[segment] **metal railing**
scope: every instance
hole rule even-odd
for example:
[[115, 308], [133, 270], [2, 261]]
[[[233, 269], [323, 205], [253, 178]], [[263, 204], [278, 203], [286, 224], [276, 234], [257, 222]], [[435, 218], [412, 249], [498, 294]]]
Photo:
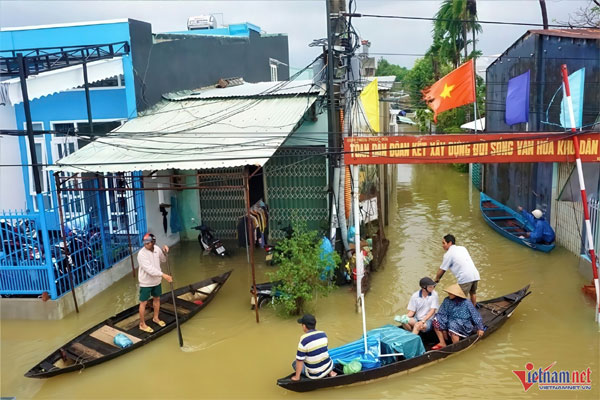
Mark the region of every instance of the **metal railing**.
[[[146, 229], [143, 191], [102, 190], [123, 187], [139, 187], [139, 183], [130, 175], [119, 174], [86, 181], [82, 184], [76, 181], [64, 183], [68, 190], [37, 195], [38, 204], [47, 204], [34, 213], [13, 211], [0, 213], [0, 296], [37, 297], [46, 291], [53, 300], [71, 291], [70, 274], [75, 288], [125, 258], [142, 246], [142, 237]], [[63, 241], [57, 198], [60, 194], [66, 239]], [[78, 183], [83, 191], [73, 190]], [[49, 207], [47, 198], [54, 198]]]
[[[600, 255], [598, 255], [600, 242], [600, 201], [594, 197], [592, 197], [588, 200], [591, 226], [592, 230], [592, 235], [594, 242], [594, 247], [597, 257], [597, 261], [600, 261]], [[588, 251], [589, 247], [587, 237], [585, 233], [585, 226], [583, 234], [585, 238], [584, 251], [587, 255], [589, 255]]]
[[82, 46], [70, 46], [43, 48], [23, 49], [4, 51], [0, 51], [0, 74], [3, 75], [13, 77], [19, 76], [19, 63], [17, 59], [17, 54], [22, 52], [26, 65], [26, 76], [34, 75], [40, 73], [80, 64], [124, 55], [129, 53], [130, 47], [127, 41], [113, 43]]

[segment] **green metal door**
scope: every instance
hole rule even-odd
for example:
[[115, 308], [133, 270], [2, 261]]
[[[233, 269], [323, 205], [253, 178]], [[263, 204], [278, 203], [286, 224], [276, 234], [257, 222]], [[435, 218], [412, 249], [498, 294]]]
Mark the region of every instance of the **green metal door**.
[[[215, 189], [199, 189], [201, 222], [214, 230], [218, 238], [223, 239], [235, 239], [237, 222], [246, 212], [244, 192], [243, 167], [210, 170], [203, 170], [202, 173], [212, 173], [217, 172], [225, 174], [234, 173], [238, 175], [201, 177], [199, 180], [199, 185], [204, 186], [215, 186]], [[218, 186], [238, 186], [241, 188], [218, 188]]]
[[325, 147], [317, 146], [311, 148], [304, 147], [300, 148], [288, 147], [280, 148], [264, 166], [266, 198], [270, 209], [269, 220], [270, 238], [277, 240], [284, 237], [283, 228], [298, 220], [305, 221], [308, 229], [320, 229], [326, 225], [328, 217], [327, 168], [325, 153]]

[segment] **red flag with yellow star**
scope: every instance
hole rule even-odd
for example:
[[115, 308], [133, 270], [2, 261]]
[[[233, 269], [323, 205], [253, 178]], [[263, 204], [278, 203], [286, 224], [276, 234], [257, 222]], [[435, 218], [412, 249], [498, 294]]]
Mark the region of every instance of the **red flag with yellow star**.
[[437, 122], [437, 115], [444, 111], [475, 102], [475, 87], [474, 64], [472, 59], [454, 70], [423, 91], [423, 98], [434, 112], [434, 122]]

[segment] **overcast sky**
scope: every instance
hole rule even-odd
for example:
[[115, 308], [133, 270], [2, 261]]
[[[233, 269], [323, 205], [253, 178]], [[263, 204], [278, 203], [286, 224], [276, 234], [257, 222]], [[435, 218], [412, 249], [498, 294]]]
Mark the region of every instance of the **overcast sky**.
[[[153, 32], [181, 31], [186, 29], [187, 17], [195, 15], [214, 14], [219, 22], [229, 23], [250, 22], [261, 27], [266, 33], [284, 33], [288, 35], [291, 67], [304, 67], [319, 53], [319, 49], [307, 47], [311, 40], [326, 37], [325, 0], [216, 1], [11, 1], [0, 0], [0, 24], [1, 28], [122, 18], [132, 18], [151, 23]], [[371, 18], [353, 19], [354, 25], [362, 38], [370, 40], [372, 44], [370, 51], [378, 58], [383, 57], [394, 63], [408, 67], [412, 66], [416, 57], [393, 55], [386, 53], [399, 53], [424, 54], [431, 42], [431, 22]], [[479, 20], [541, 23], [541, 14], [538, 0], [477, 0]], [[420, 0], [356, 0], [358, 13], [427, 17], [433, 17], [439, 7], [440, 1]], [[488, 56], [500, 54], [526, 31], [526, 26], [502, 26], [485, 24], [477, 46]], [[569, 14], [588, 4], [590, 0], [546, 0], [550, 22], [567, 20]]]

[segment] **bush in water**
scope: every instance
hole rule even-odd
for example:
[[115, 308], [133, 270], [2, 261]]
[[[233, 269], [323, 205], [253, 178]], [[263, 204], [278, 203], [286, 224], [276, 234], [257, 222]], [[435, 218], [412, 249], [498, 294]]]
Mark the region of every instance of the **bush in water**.
[[332, 280], [336, 268], [331, 268], [332, 263], [337, 268], [341, 261], [340, 257], [335, 251], [322, 258], [321, 242], [317, 231], [308, 231], [304, 225], [294, 225], [294, 231], [291, 239], [282, 239], [277, 244], [278, 252], [274, 255], [275, 261], [279, 265], [279, 269], [275, 272], [268, 274], [272, 281], [282, 281], [274, 290], [281, 294], [274, 298], [275, 305], [288, 315], [296, 315], [303, 314], [306, 303], [311, 301], [317, 293], [327, 295], [334, 287]]

